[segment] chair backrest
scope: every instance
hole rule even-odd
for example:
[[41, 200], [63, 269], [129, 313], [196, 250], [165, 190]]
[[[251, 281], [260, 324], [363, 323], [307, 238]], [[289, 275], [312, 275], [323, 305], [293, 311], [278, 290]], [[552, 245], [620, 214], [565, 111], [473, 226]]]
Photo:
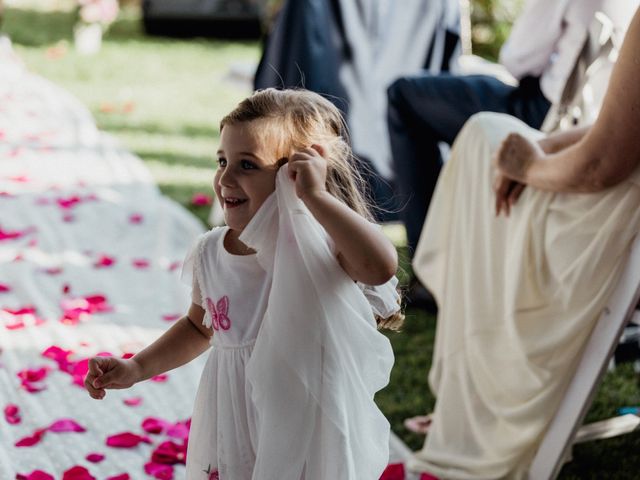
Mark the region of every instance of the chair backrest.
[[633, 243], [627, 264], [611, 297], [595, 326], [583, 353], [576, 371], [561, 403], [540, 445], [529, 470], [529, 480], [547, 480], [556, 478], [570, 449], [577, 431], [581, 425], [620, 338], [623, 330], [632, 317], [640, 296], [640, 234]]
[[614, 41], [614, 29], [613, 22], [602, 12], [597, 12], [587, 32], [586, 39], [563, 89], [560, 101], [552, 105], [543, 123], [541, 130], [547, 133], [580, 125], [593, 123], [598, 114], [617, 55], [618, 48]]

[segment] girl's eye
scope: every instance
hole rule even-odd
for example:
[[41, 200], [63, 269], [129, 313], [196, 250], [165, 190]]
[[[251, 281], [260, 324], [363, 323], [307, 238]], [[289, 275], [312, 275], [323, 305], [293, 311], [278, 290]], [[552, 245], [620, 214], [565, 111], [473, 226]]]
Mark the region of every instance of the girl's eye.
[[241, 163], [242, 170], [243, 169], [247, 170], [250, 169], [254, 169], [257, 167], [251, 162], [246, 160], [242, 160]]
[[218, 165], [221, 167], [225, 167], [227, 163], [227, 160], [224, 158], [218, 158]]

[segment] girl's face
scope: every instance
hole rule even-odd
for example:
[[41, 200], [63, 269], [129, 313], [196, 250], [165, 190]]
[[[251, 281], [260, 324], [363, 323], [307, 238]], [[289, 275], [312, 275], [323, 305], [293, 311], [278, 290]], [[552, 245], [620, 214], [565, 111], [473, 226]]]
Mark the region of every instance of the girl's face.
[[231, 230], [242, 231], [269, 195], [274, 191], [276, 174], [278, 169], [275, 149], [267, 147], [265, 140], [258, 135], [257, 128], [259, 122], [254, 121], [245, 123], [224, 125], [220, 138], [220, 148], [217, 153], [219, 165], [214, 178], [214, 189], [224, 213], [225, 221]]

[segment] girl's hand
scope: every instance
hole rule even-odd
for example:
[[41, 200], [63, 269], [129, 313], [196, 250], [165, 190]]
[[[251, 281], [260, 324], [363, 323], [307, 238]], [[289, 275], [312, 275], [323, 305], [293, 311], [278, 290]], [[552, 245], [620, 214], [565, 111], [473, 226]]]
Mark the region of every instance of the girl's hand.
[[129, 359], [122, 359], [114, 357], [105, 357], [100, 356], [89, 359], [89, 370], [84, 381], [84, 385], [92, 398], [97, 399], [102, 399], [106, 394], [105, 389], [120, 389], [129, 388], [140, 379], [140, 366], [135, 360]]
[[297, 196], [305, 202], [305, 199], [326, 191], [327, 160], [323, 157], [324, 153], [324, 148], [318, 145], [312, 145], [312, 146], [292, 154], [288, 161], [289, 167], [289, 174], [294, 181]]

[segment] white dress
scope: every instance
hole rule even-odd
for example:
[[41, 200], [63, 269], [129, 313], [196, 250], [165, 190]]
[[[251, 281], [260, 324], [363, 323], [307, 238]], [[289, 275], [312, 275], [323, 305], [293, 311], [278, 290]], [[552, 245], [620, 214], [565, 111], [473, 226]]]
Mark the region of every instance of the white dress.
[[389, 424], [373, 401], [373, 394], [388, 383], [393, 356], [388, 339], [376, 331], [374, 313], [386, 317], [398, 309], [395, 278], [381, 287], [356, 286], [338, 265], [326, 235], [296, 196], [289, 178], [282, 172], [278, 175], [276, 193], [269, 198], [243, 232], [242, 240], [256, 249], [258, 254], [243, 256], [232, 255], [223, 248], [227, 227], [216, 228], [204, 235], [187, 256], [183, 278], [193, 284], [193, 301], [206, 309], [204, 324], [214, 329], [212, 345], [195, 401], [187, 458], [187, 479], [256, 480], [352, 480], [378, 478], [388, 461]]
[[640, 168], [613, 188], [590, 194], [561, 194], [526, 188], [508, 217], [495, 217], [495, 196], [491, 187], [494, 176], [492, 156], [507, 134], [515, 131], [535, 141], [541, 134], [507, 115], [484, 113], [470, 119], [455, 141], [450, 158], [442, 171], [414, 259], [414, 271], [433, 293], [440, 308], [429, 384], [437, 399], [432, 424], [423, 449], [412, 457], [409, 468], [428, 472], [444, 479], [526, 479], [528, 466], [566, 388], [595, 323], [603, 309], [627, 259], [632, 241], [640, 230]]
[[187, 468], [187, 479], [208, 479], [217, 469], [221, 478], [236, 479], [250, 479], [255, 461], [255, 421], [256, 413], [250, 398], [250, 389], [245, 378], [245, 368], [249, 360], [266, 309], [270, 283], [268, 275], [259, 265], [254, 254], [244, 256], [229, 254], [222, 244], [228, 228], [218, 227], [203, 235], [188, 256], [184, 266], [193, 265], [195, 273], [193, 281], [192, 300], [207, 311], [203, 323], [214, 330], [209, 357], [204, 369], [195, 402], [190, 434]]

